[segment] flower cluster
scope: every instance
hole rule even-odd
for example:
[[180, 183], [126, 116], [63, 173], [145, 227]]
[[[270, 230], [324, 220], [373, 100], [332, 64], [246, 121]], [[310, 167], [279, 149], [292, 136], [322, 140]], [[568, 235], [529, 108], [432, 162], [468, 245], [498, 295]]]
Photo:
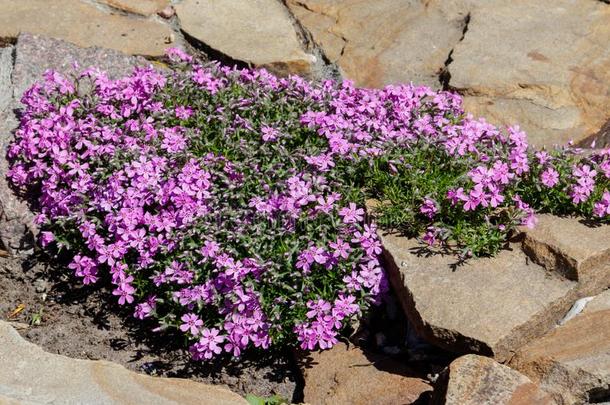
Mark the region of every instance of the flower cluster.
[[16, 187], [37, 195], [42, 245], [70, 250], [73, 258], [67, 267], [85, 284], [101, 283], [110, 287], [119, 304], [133, 306], [135, 318], [152, 322], [155, 332], [171, 328], [187, 337], [193, 359], [208, 360], [225, 353], [238, 356], [246, 349], [298, 345], [304, 349], [328, 348], [367, 306], [379, 302], [388, 286], [379, 258], [382, 249], [375, 224], [367, 222], [364, 205], [367, 197], [378, 199], [377, 223], [421, 237], [430, 245], [452, 241], [474, 254], [494, 253], [517, 225], [535, 225], [534, 210], [573, 212], [604, 219], [610, 217], [610, 151], [581, 156], [572, 148], [536, 152], [528, 148], [525, 134], [516, 127], [502, 131], [484, 121], [464, 116], [459, 96], [412, 85], [390, 86], [379, 90], [355, 88], [349, 81], [312, 83], [298, 77], [278, 78], [263, 70], [229, 68], [213, 64], [201, 65], [179, 50], [168, 52], [174, 69], [161, 71], [140, 66], [129, 76], [114, 81], [93, 67], [70, 79], [52, 71], [23, 95], [25, 110], [8, 155], [12, 162], [8, 176]]
[[[151, 68], [137, 68], [132, 75], [115, 81], [93, 68], [69, 80], [54, 72], [47, 72], [44, 83], [35, 85], [25, 93], [23, 120], [8, 154], [13, 161], [9, 175], [14, 185], [38, 194], [43, 246], [55, 244], [74, 253], [68, 267], [84, 284], [103, 283], [110, 286], [119, 305], [132, 305], [135, 318], [154, 321], [154, 330], [172, 328], [190, 339], [192, 358], [205, 361], [225, 352], [238, 357], [244, 350], [300, 343], [303, 348], [326, 348], [369, 304], [378, 302], [388, 285], [379, 263], [380, 244], [374, 227], [364, 223], [364, 211], [341, 188], [305, 160], [312, 152], [321, 152], [325, 146], [314, 133], [303, 129], [298, 117], [324, 103], [325, 91], [297, 77], [279, 79], [266, 72], [222, 67], [182, 64], [173, 72], [159, 72]], [[323, 302], [331, 320], [322, 315], [312, 322], [311, 302]], [[188, 56], [174, 50], [169, 57], [188, 63]], [[84, 96], [78, 88], [91, 88]]]

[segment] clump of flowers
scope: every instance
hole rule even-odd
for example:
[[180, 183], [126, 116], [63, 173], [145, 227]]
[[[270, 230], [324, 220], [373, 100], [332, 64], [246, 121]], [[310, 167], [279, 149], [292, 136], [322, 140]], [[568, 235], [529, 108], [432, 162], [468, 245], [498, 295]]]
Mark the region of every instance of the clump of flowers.
[[74, 259], [66, 267], [85, 284], [109, 284], [118, 304], [131, 306], [137, 319], [155, 321], [155, 331], [171, 328], [187, 337], [193, 359], [208, 360], [225, 353], [238, 356], [246, 349], [296, 345], [309, 350], [333, 347], [343, 330], [369, 306], [380, 301], [388, 285], [379, 259], [382, 249], [375, 224], [367, 222], [364, 202], [369, 196], [381, 201], [376, 217], [379, 224], [421, 237], [429, 245], [452, 242], [473, 254], [494, 253], [518, 225], [535, 223], [534, 209], [607, 218], [610, 214], [610, 152], [581, 157], [573, 149], [531, 152], [524, 133], [515, 127], [503, 132], [485, 122], [463, 114], [459, 96], [410, 85], [390, 86], [379, 90], [355, 88], [349, 81], [312, 83], [298, 77], [278, 78], [265, 71], [196, 64], [189, 55], [171, 49], [172, 71], [136, 68], [131, 76], [113, 81], [93, 67], [70, 80], [52, 71], [23, 95], [24, 113], [9, 154], [12, 161], [9, 176], [15, 186], [37, 195], [42, 245], [68, 250]]

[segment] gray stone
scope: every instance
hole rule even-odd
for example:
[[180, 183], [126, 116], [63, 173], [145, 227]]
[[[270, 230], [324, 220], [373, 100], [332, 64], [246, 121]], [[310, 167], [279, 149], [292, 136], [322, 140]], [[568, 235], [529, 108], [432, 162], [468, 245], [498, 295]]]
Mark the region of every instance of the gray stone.
[[562, 403], [571, 404], [589, 402], [597, 403], [604, 399], [610, 399], [610, 289], [590, 301], [581, 313], [541, 338], [530, 343], [519, 350], [511, 361], [510, 366], [519, 370], [541, 384], [544, 389], [550, 392]]
[[296, 31], [285, 8], [276, 0], [185, 0], [174, 6], [183, 31], [216, 51], [236, 60], [268, 68], [278, 73], [286, 73], [309, 74], [315, 61], [313, 56], [305, 53], [301, 47]]
[[523, 249], [529, 255], [532, 260], [550, 270], [558, 272], [573, 280], [577, 280], [588, 288], [586, 294], [596, 294], [610, 286], [610, 225], [600, 225], [590, 226], [583, 223], [581, 218], [569, 217], [558, 217], [550, 215], [539, 215], [537, 225], [532, 229], [524, 229]]
[[21, 0], [17, 1], [9, 0], [0, 0], [0, 37], [17, 37], [20, 33], [28, 32], [60, 38], [83, 47], [98, 46], [117, 50], [130, 54], [153, 56], [163, 55], [166, 48], [172, 45], [171, 37], [172, 31], [168, 25], [160, 22], [142, 18], [133, 18], [117, 13], [109, 13], [92, 4], [81, 1], [65, 0]]
[[456, 257], [454, 253], [447, 254], [419, 255], [422, 246], [413, 240], [390, 234], [381, 234], [390, 279], [408, 317], [419, 334], [431, 343], [458, 353], [476, 353], [493, 356], [500, 361], [506, 360], [514, 350], [536, 337], [540, 336], [556, 323], [567, 310], [578, 294], [577, 284], [528, 261], [527, 257], [516, 245], [510, 250], [502, 250], [494, 258], [482, 258], [469, 260], [463, 265], [455, 267]]
[[8, 107], [12, 98], [11, 77], [13, 66], [13, 46], [0, 49], [0, 111], [5, 111]]
[[357, 85], [367, 87], [381, 87], [388, 84], [407, 83], [412, 81], [416, 84], [423, 84], [436, 88], [441, 88], [440, 75], [444, 69], [446, 61], [451, 50], [461, 37], [467, 13], [458, 9], [446, 11], [444, 4], [430, 5], [430, 1], [362, 0], [288, 0], [287, 4], [302, 26], [310, 32], [314, 40], [322, 49], [329, 60], [338, 65], [344, 77], [354, 80]]
[[95, 361], [74, 359], [45, 352], [39, 347], [24, 340], [8, 323], [0, 320], [0, 399], [2, 403], [37, 404], [153, 404], [157, 405], [198, 404], [222, 405], [247, 404], [246, 400], [224, 388], [182, 379], [152, 377], [132, 372], [119, 365], [104, 361]]
[[465, 38], [455, 46], [448, 69], [450, 73], [449, 85], [465, 95], [465, 109], [475, 115], [485, 117], [494, 124], [508, 125], [519, 124], [528, 134], [531, 142], [536, 145], [563, 144], [569, 140], [580, 141], [598, 132], [610, 117], [610, 32], [610, 8], [599, 1], [545, 0], [536, 1], [524, 0], [505, 1], [472, 0], [462, 2], [471, 14]]
[[475, 355], [467, 355], [454, 360], [441, 376], [434, 393], [433, 404], [458, 405], [547, 405], [556, 404], [552, 397], [545, 392], [536, 384], [520, 373], [489, 358]]

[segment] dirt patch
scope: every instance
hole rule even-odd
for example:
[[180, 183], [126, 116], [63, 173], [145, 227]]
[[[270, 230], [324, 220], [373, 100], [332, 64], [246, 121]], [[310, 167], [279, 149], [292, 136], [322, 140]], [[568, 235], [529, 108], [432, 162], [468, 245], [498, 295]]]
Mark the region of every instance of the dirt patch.
[[10, 321], [23, 337], [49, 352], [82, 359], [101, 359], [115, 362], [135, 371], [165, 377], [180, 377], [213, 384], [224, 384], [240, 395], [253, 394], [260, 396], [276, 395], [297, 402], [303, 390], [299, 383], [301, 377], [297, 370], [292, 356], [288, 353], [260, 354], [252, 353], [237, 360], [221, 360], [211, 364], [195, 363], [190, 361], [188, 353], [179, 348], [184, 346], [183, 337], [164, 333], [155, 336], [141, 321], [136, 321], [122, 308], [109, 304], [115, 301], [101, 288], [79, 287], [71, 280], [67, 271], [34, 257], [25, 260], [0, 256], [0, 319]]

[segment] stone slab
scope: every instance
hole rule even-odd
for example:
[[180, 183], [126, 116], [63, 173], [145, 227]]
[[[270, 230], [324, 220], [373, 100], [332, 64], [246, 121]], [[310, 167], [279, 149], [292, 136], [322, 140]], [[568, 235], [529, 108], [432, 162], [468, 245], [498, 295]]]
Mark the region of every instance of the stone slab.
[[407, 83], [412, 81], [417, 84], [424, 84], [437, 89], [441, 87], [440, 75], [445, 67], [445, 63], [452, 49], [461, 38], [467, 13], [453, 12], [446, 12], [443, 5], [435, 6], [415, 0], [406, 1], [386, 0], [288, 0], [287, 5], [304, 28], [310, 32], [314, 40], [322, 49], [329, 60], [338, 65], [343, 76], [355, 81], [357, 85], [367, 87], [381, 87], [388, 84]]
[[495, 124], [508, 125], [518, 124], [528, 133], [530, 141], [535, 145], [563, 144], [572, 139], [577, 142], [595, 134], [610, 118], [610, 46], [610, 7], [598, 1], [546, 0], [535, 1], [525, 0], [504, 1], [500, 0], [470, 0], [466, 6], [470, 14], [469, 24], [463, 40], [456, 45], [448, 68], [450, 73], [449, 86], [465, 94], [465, 109]]
[[540, 382], [543, 387], [565, 403], [601, 402], [603, 400], [610, 400], [610, 290], [607, 290], [588, 303], [583, 312], [541, 338], [534, 341], [520, 349], [510, 363], [511, 367], [516, 368], [534, 380]]
[[427, 255], [417, 241], [391, 234], [380, 234], [390, 279], [407, 315], [419, 334], [431, 343], [457, 353], [477, 353], [494, 357], [499, 361], [504, 361], [519, 347], [544, 333], [558, 321], [568, 309], [578, 293], [577, 283], [563, 278], [528, 260], [527, 256], [516, 245], [510, 250], [502, 250], [493, 258], [473, 259], [456, 268], [456, 253]]
[[311, 353], [306, 360], [305, 365], [302, 369], [305, 383], [304, 392], [304, 403], [322, 405], [346, 404], [361, 405], [375, 404], [382, 405], [392, 405], [402, 403], [413, 403], [419, 398], [430, 394], [432, 387], [399, 362], [382, 355], [366, 354], [360, 348], [340, 343], [329, 350]]
[[185, 0], [174, 6], [183, 31], [212, 49], [234, 60], [268, 68], [277, 73], [309, 74], [315, 59], [312, 55], [306, 54], [303, 50], [287, 10], [277, 0]]
[[475, 355], [466, 355], [453, 361], [440, 377], [434, 395], [432, 404], [457, 405], [549, 405], [556, 404], [552, 397], [545, 392], [536, 384], [520, 373], [489, 358]]
[[20, 33], [27, 32], [59, 38], [83, 47], [96, 46], [118, 50], [130, 54], [153, 56], [163, 55], [166, 48], [172, 46], [171, 36], [172, 32], [168, 25], [160, 22], [141, 18], [133, 18], [117, 13], [109, 13], [93, 5], [82, 1], [66, 0], [0, 0], [0, 37], [17, 37]]
[[133, 404], [160, 405], [195, 404], [228, 405], [247, 404], [246, 400], [225, 388], [199, 383], [185, 379], [152, 377], [132, 372], [119, 365], [104, 361], [79, 360], [45, 352], [39, 347], [26, 341], [6, 322], [0, 320], [0, 399], [7, 398], [14, 403], [41, 404]]
[[587, 294], [596, 294], [610, 286], [610, 225], [587, 225], [582, 222], [582, 218], [568, 217], [558, 217], [550, 215], [538, 215], [538, 224], [532, 229], [524, 229], [523, 249], [530, 257], [534, 261], [549, 270], [556, 271], [567, 277], [584, 283], [589, 282], [595, 283]]

